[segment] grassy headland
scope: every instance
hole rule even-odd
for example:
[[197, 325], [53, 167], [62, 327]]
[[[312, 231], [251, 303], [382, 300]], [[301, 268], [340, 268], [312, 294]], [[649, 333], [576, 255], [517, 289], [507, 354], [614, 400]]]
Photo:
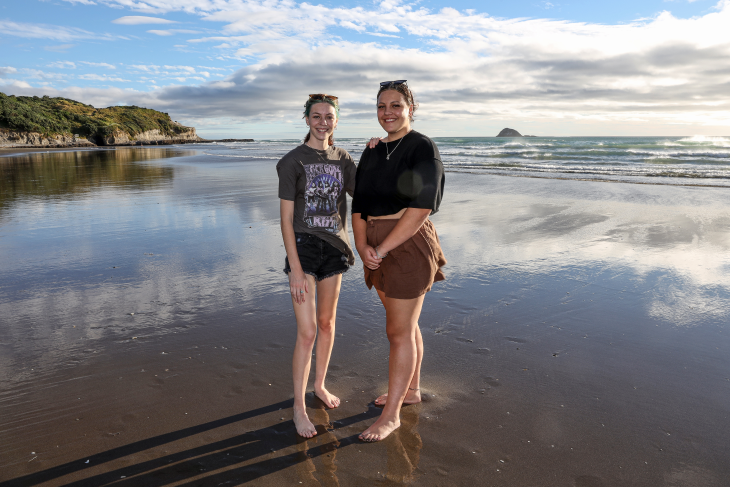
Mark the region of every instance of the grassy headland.
[[151, 130], [158, 129], [163, 136], [175, 137], [192, 129], [173, 122], [168, 114], [154, 110], [135, 106], [116, 106], [98, 109], [76, 101], [60, 97], [10, 96], [0, 93], [0, 129], [24, 132], [35, 132], [47, 136], [62, 134], [77, 134], [92, 140], [100, 139], [111, 136], [114, 132], [119, 130], [133, 136]]

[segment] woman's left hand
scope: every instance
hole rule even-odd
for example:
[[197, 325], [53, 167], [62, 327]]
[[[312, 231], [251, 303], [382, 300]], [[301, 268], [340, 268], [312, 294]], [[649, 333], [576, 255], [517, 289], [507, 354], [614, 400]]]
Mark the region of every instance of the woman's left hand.
[[378, 269], [382, 260], [382, 259], [378, 257], [376, 252], [374, 248], [368, 245], [364, 247], [361, 252], [359, 248], [358, 251], [365, 266], [372, 270]]
[[372, 137], [368, 143], [368, 147], [371, 149], [375, 148], [375, 146], [383, 139], [376, 137]]

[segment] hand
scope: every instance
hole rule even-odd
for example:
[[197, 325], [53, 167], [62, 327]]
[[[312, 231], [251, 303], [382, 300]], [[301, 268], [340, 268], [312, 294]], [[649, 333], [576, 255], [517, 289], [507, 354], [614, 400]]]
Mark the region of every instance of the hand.
[[358, 252], [365, 266], [371, 270], [375, 270], [379, 268], [382, 259], [378, 258], [375, 249], [369, 245], [365, 245], [362, 249], [358, 248]]
[[303, 271], [296, 271], [292, 270], [289, 274], [290, 289], [290, 293], [294, 302], [297, 304], [303, 304], [305, 301], [305, 297], [308, 292], [308, 283], [305, 275]]
[[371, 138], [367, 145], [371, 149], [375, 148], [375, 146], [383, 139], [376, 137], [372, 137], [374, 138]]

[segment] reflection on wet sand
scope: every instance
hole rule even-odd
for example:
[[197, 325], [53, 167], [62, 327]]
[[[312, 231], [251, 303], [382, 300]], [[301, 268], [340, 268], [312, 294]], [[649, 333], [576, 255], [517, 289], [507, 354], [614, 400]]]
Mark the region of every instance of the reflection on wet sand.
[[419, 407], [415, 405], [402, 408], [401, 413], [401, 426], [393, 435], [393, 441], [386, 441], [387, 455], [387, 471], [386, 476], [389, 480], [401, 484], [407, 484], [415, 481], [420, 458], [420, 454], [423, 444], [421, 437], [416, 430], [419, 419]]
[[30, 153], [0, 158], [0, 214], [11, 206], [13, 201], [30, 197], [50, 198], [59, 197], [73, 197], [73, 195], [107, 187], [138, 189], [145, 188], [153, 188], [170, 181], [173, 176], [173, 168], [168, 166], [139, 164], [143, 162], [195, 154], [195, 151], [187, 150], [159, 148], [120, 148], [113, 150], [97, 150], [39, 153]]
[[[355, 446], [359, 449], [368, 448], [378, 450], [385, 446], [387, 461], [387, 469], [384, 473], [372, 471], [368, 473], [371, 478], [386, 479], [396, 484], [410, 484], [417, 480], [417, 474], [423, 442], [417, 430], [419, 421], [420, 405], [405, 406], [401, 412], [401, 427], [384, 441], [377, 445], [364, 444], [354, 435], [339, 440], [336, 435], [342, 426], [332, 424], [329, 414], [322, 404], [313, 407], [314, 413], [311, 417], [319, 433], [311, 439], [304, 439], [298, 436], [296, 467], [299, 482], [305, 485], [328, 487], [340, 486], [340, 482], [336, 474], [337, 470], [336, 456], [339, 448]], [[363, 420], [368, 419], [366, 415], [359, 415], [338, 421], [341, 425], [354, 426], [361, 429], [365, 427]], [[366, 414], [377, 415], [380, 408], [376, 408]], [[372, 469], [372, 465], [366, 465]]]
[[[299, 453], [297, 471], [300, 482], [306, 485], [319, 485], [323, 487], [338, 487], [340, 484], [336, 475], [337, 467], [335, 462], [337, 449], [341, 444], [333, 432], [333, 427], [326, 409], [322, 405], [315, 409], [312, 418], [317, 430], [317, 435], [310, 439], [299, 438], [297, 449]], [[318, 447], [321, 451], [317, 457], [310, 457], [310, 450]]]

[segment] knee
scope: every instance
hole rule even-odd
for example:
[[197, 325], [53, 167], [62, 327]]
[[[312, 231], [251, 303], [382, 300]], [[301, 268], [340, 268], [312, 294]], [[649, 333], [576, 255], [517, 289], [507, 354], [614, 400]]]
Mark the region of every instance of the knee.
[[386, 329], [386, 332], [389, 342], [394, 345], [397, 345], [409, 343], [415, 343], [415, 337], [411, 330], [406, 330], [399, 328], [394, 327]]
[[332, 316], [322, 316], [318, 318], [318, 329], [323, 333], [330, 333], [334, 330], [335, 326], [335, 318]]
[[314, 343], [316, 339], [316, 330], [312, 326], [311, 329], [303, 330], [298, 331], [297, 338], [297, 344], [301, 346], [312, 348]]

